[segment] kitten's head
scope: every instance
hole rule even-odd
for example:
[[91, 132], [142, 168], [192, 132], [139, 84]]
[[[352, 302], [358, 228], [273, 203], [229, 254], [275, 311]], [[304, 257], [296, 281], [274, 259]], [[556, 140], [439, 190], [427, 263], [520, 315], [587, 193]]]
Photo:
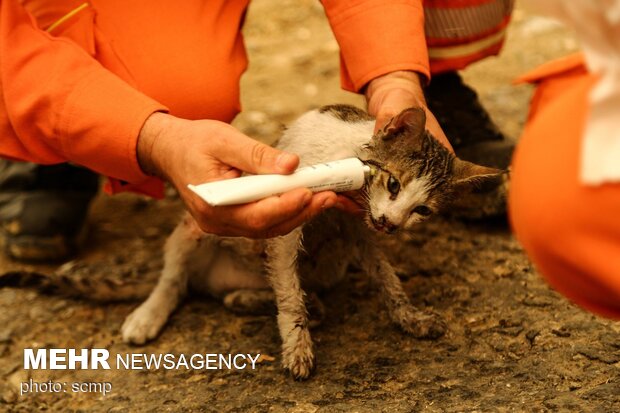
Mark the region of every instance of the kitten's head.
[[424, 110], [420, 108], [411, 108], [405, 110], [395, 117], [381, 130], [375, 135], [367, 148], [367, 162], [374, 167], [374, 173], [365, 188], [367, 208], [366, 220], [370, 227], [383, 232], [390, 233], [400, 230], [407, 230], [436, 213], [449, 207], [452, 200], [477, 188], [491, 189], [501, 184], [503, 171], [497, 169], [481, 166], [459, 159], [434, 138], [425, 128], [426, 118]]

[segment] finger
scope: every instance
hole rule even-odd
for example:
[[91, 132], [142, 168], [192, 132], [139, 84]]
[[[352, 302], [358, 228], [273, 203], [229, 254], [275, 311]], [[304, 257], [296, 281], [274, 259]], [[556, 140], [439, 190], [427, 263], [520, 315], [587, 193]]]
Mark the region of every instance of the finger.
[[335, 193], [331, 192], [323, 192], [314, 195], [310, 204], [295, 216], [268, 229], [264, 235], [264, 237], [269, 238], [287, 234], [304, 223], [310, 220], [322, 212], [336, 205], [337, 201], [337, 197]]
[[279, 150], [257, 141], [232, 128], [225, 134], [222, 134], [214, 145], [213, 155], [222, 162], [231, 165], [244, 171], [257, 174], [274, 173], [288, 174], [293, 172], [297, 167], [299, 163], [299, 156]]
[[180, 194], [186, 205], [188, 210], [199, 226], [201, 230], [207, 233], [223, 236], [248, 236], [248, 228], [238, 221], [235, 215], [239, 209], [248, 208], [251, 204], [240, 206], [211, 206], [191, 190], [181, 190]]
[[241, 176], [241, 171], [235, 168], [232, 168], [218, 173], [217, 180], [233, 179]]
[[274, 196], [249, 204], [238, 206], [218, 207], [213, 210], [215, 215], [210, 218], [219, 220], [224, 225], [249, 234], [253, 237], [280, 223], [290, 219], [299, 214], [313, 199], [312, 192], [306, 188], [300, 188], [286, 193], [279, 196]]

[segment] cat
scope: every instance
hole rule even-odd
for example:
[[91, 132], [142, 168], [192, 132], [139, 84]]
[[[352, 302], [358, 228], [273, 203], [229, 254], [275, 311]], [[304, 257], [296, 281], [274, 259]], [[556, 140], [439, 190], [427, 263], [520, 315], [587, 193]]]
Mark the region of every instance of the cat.
[[381, 237], [412, 229], [419, 223], [447, 208], [454, 199], [480, 186], [499, 185], [503, 171], [476, 165], [458, 159], [425, 129], [425, 112], [420, 107], [404, 110], [373, 136], [375, 119], [362, 110], [349, 105], [330, 105], [304, 114], [287, 129], [277, 144], [277, 148], [300, 155], [302, 166], [352, 157], [357, 157], [374, 168], [375, 173], [357, 194], [356, 199], [366, 211], [363, 219], [332, 209], [283, 236], [262, 240], [222, 237], [204, 233], [187, 213], [165, 243], [164, 267], [158, 283], [146, 301], [130, 314], [121, 327], [122, 340], [139, 345], [155, 338], [189, 289], [221, 298], [227, 308], [240, 312], [260, 312], [276, 303], [278, 327], [282, 341], [282, 365], [296, 380], [308, 379], [314, 369], [315, 359], [307, 307], [309, 296], [305, 292], [333, 287], [346, 276], [349, 265], [353, 264], [365, 271], [379, 287], [379, 294], [391, 320], [406, 332], [418, 338], [435, 338], [444, 334], [447, 325], [436, 313], [421, 311], [411, 304], [394, 270], [378, 244]]

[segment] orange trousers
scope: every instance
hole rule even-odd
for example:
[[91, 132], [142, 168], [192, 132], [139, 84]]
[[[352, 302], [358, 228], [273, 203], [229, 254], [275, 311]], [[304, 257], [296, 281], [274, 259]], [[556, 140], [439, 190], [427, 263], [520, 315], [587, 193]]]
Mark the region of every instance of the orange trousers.
[[517, 237], [540, 272], [553, 287], [577, 304], [597, 314], [620, 320], [620, 184], [607, 184], [596, 187], [582, 185], [578, 179], [580, 148], [588, 111], [588, 95], [598, 79], [587, 72], [579, 55], [546, 65], [524, 79], [538, 84], [527, 124], [514, 156], [509, 204], [512, 225]]

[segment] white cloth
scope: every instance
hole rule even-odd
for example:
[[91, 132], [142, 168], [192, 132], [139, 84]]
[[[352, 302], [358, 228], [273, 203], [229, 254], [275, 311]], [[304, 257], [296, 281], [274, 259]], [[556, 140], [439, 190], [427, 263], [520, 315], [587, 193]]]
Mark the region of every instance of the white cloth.
[[584, 184], [597, 185], [609, 182], [620, 182], [620, 0], [526, 0], [533, 9], [558, 19], [574, 29], [583, 49], [589, 71], [602, 77], [590, 95], [591, 108], [587, 121], [582, 143], [580, 177]]

